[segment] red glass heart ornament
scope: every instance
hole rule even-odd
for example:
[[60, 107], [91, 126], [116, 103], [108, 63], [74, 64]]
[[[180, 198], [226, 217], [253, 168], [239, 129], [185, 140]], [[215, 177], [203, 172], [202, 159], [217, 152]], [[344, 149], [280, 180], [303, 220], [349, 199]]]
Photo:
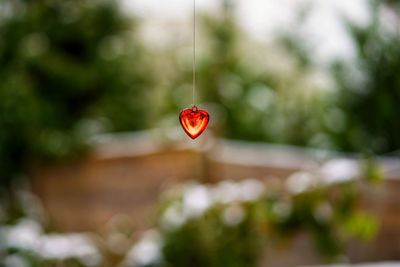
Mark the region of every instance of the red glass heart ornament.
[[194, 139], [201, 135], [202, 133], [206, 128], [208, 124], [209, 120], [209, 115], [207, 111], [200, 109], [199, 109], [195, 106], [194, 106], [190, 109], [184, 109], [184, 110], [180, 112], [179, 119], [183, 129], [187, 134], [187, 135], [193, 139]]

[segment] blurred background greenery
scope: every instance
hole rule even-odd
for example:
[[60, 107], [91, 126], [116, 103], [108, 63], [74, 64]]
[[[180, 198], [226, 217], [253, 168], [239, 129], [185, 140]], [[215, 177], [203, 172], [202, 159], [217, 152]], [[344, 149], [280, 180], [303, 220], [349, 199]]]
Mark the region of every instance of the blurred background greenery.
[[98, 132], [144, 129], [147, 125], [146, 114], [149, 92], [155, 81], [151, 77], [151, 66], [146, 62], [144, 49], [135, 36], [135, 20], [123, 16], [114, 1], [85, 1], [78, 3], [71, 1], [1, 1], [1, 46], [0, 50], [2, 83], [1, 88], [1, 149], [0, 158], [2, 182], [6, 183], [13, 175], [21, 172], [32, 161], [51, 160], [75, 156], [82, 152], [88, 137]]
[[[72, 1], [3, 1], [1, 16], [1, 139], [1, 177], [4, 182], [32, 161], [49, 160], [79, 155], [89, 137], [99, 133], [137, 130], [162, 125], [176, 126], [175, 114], [188, 104], [190, 97], [191, 71], [189, 54], [184, 64], [180, 63], [178, 47], [161, 57], [147, 47], [137, 34], [140, 20], [122, 15], [115, 1], [85, 2], [77, 4]], [[235, 7], [231, 1], [221, 1], [221, 16], [202, 15], [199, 19], [204, 46], [199, 54], [198, 89], [199, 101], [215, 105], [220, 112], [221, 135], [228, 138], [326, 148], [347, 152], [396, 153], [399, 148], [400, 129], [397, 122], [399, 97], [398, 79], [399, 35], [396, 26], [382, 24], [380, 13], [383, 8], [398, 20], [398, 6], [395, 2], [370, 4], [371, 18], [365, 27], [344, 21], [357, 52], [357, 58], [352, 62], [336, 61], [329, 66], [330, 75], [334, 82], [334, 88], [321, 88], [311, 77], [320, 68], [313, 63], [312, 53], [301, 37], [285, 32], [278, 34], [275, 47], [264, 47], [250, 40], [238, 26], [234, 18]], [[160, 67], [158, 61], [167, 61], [169, 70]], [[272, 62], [262, 62], [264, 58], [270, 58]], [[290, 61], [283, 68], [281, 61]]]
[[[190, 38], [157, 49], [148, 45], [141, 34], [143, 18], [134, 14], [127, 15], [118, 1], [14, 0], [1, 0], [0, 6], [0, 174], [3, 199], [1, 221], [6, 225], [14, 225], [24, 214], [15, 185], [28, 176], [32, 167], [79, 159], [90, 150], [93, 138], [100, 134], [179, 126], [177, 115], [180, 110], [190, 105], [192, 76], [191, 69]], [[361, 25], [342, 18], [356, 56], [350, 59], [335, 59], [323, 65], [316, 61], [313, 48], [300, 33], [312, 4], [304, 6], [297, 16], [298, 27], [295, 31], [279, 30], [269, 45], [252, 39], [237, 19], [235, 1], [219, 0], [217, 14], [204, 12], [199, 14], [199, 34], [197, 102], [211, 111], [215, 136], [230, 139], [285, 144], [344, 152], [352, 152], [370, 155], [399, 155], [400, 143], [400, 3], [396, 1], [365, 1], [369, 12], [367, 24]], [[353, 208], [352, 195], [343, 209], [334, 208], [335, 226], [312, 221], [309, 209], [328, 194], [317, 191], [316, 196], [290, 200], [295, 207], [289, 215], [281, 220], [262, 210], [264, 203], [278, 200], [262, 198], [245, 205], [249, 215], [237, 226], [236, 236], [231, 228], [223, 228], [209, 240], [191, 240], [200, 232], [215, 227], [214, 217], [220, 216], [222, 206], [217, 205], [205, 215], [209, 220], [192, 222], [173, 234], [165, 234], [166, 246], [164, 251], [168, 266], [253, 266], [257, 264], [259, 239], [257, 226], [260, 220], [253, 212], [267, 217], [269, 231], [276, 233], [285, 232], [287, 228], [299, 229], [303, 227], [315, 232], [316, 245], [331, 259], [340, 254], [340, 246], [328, 234], [336, 235], [337, 227], [345, 226]], [[24, 260], [26, 265], [0, 263], [0, 266], [53, 266], [51, 262], [44, 264], [37, 255], [28, 253]], [[85, 263], [72, 261], [56, 266], [95, 265], [96, 261]], [[15, 253], [15, 248], [0, 247], [1, 256]], [[366, 219], [361, 229], [374, 229], [373, 222]], [[216, 246], [212, 257], [207, 243]], [[219, 236], [226, 236], [233, 238], [223, 243]], [[197, 246], [182, 254], [189, 244]], [[374, 231], [366, 230], [368, 236]]]

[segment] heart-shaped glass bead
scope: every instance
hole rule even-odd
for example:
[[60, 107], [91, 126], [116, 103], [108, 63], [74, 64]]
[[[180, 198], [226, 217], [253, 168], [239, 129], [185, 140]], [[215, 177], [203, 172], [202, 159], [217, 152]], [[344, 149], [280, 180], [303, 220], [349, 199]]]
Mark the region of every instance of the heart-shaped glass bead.
[[187, 135], [193, 139], [197, 138], [206, 128], [208, 124], [209, 120], [209, 115], [207, 111], [200, 109], [199, 109], [195, 106], [194, 106], [190, 109], [184, 109], [184, 110], [180, 112], [179, 119], [183, 129], [187, 134]]

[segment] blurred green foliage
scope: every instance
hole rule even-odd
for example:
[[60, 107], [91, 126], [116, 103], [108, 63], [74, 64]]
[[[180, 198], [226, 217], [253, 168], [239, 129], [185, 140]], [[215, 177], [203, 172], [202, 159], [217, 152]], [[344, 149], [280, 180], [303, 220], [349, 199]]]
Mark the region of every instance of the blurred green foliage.
[[[400, 125], [399, 121], [400, 113], [400, 75], [400, 9], [397, 1], [390, 1], [386, 4], [379, 1], [371, 1], [370, 9], [371, 15], [370, 22], [365, 26], [361, 26], [348, 22], [347, 25], [357, 52], [357, 58], [353, 65], [342, 62], [336, 62], [333, 66], [332, 71], [339, 87], [337, 102], [338, 107], [346, 113], [345, 119], [346, 127], [338, 133], [328, 133], [340, 149], [348, 151], [364, 151], [370, 153], [384, 153], [398, 151], [400, 147]], [[390, 15], [390, 23], [387, 22]]]
[[[191, 266], [259, 266], [261, 254], [270, 252], [266, 247], [278, 249], [284, 244], [285, 249], [290, 248], [291, 241], [305, 234], [314, 242], [314, 248], [322, 258], [328, 261], [334, 261], [344, 254], [346, 247], [346, 242], [354, 238], [368, 240], [375, 235], [377, 228], [376, 220], [368, 214], [361, 211], [358, 205], [359, 195], [357, 189], [357, 183], [351, 182], [328, 186], [314, 185], [304, 191], [296, 193], [288, 192], [282, 184], [272, 183], [266, 185], [265, 190], [259, 197], [251, 200], [241, 199], [240, 195], [229, 201], [217, 200], [221, 196], [231, 195], [244, 190], [246, 181], [227, 187], [231, 192], [222, 190], [223, 183], [207, 187], [198, 186], [195, 191], [206, 190], [210, 202], [209, 207], [200, 213], [191, 213], [197, 206], [191, 206], [188, 193], [194, 189], [186, 189], [168, 194], [162, 205], [159, 221], [159, 229], [162, 235], [163, 260], [157, 264], [149, 266], [172, 266], [176, 267]], [[204, 201], [194, 197], [200, 204]], [[235, 186], [241, 189], [235, 192]]]
[[[260, 254], [261, 239], [257, 231], [257, 226], [254, 221], [255, 211], [252, 203], [244, 204], [246, 210], [245, 218], [241, 222], [234, 226], [225, 224], [221, 222], [223, 213], [227, 206], [223, 205], [218, 205], [209, 210], [204, 216], [196, 219], [190, 219], [177, 229], [164, 232], [163, 255], [164, 259], [167, 263], [166, 266], [186, 267], [187, 266], [216, 266], [228, 266], [232, 267], [251, 266], [256, 266], [259, 260]], [[244, 207], [237, 207], [240, 209]]]
[[81, 1], [49, 0], [3, 0], [0, 4], [0, 90], [0, 175], [2, 182], [10, 179], [13, 174], [26, 170], [31, 162], [74, 156], [82, 152], [89, 136], [102, 131], [115, 131], [140, 129], [146, 127], [146, 115], [148, 111], [146, 104], [147, 92], [152, 83], [151, 73], [146, 63], [144, 49], [135, 34], [135, 21], [122, 15], [120, 8], [115, 1], [97, 1], [87, 0]]
[[[96, 133], [135, 130], [161, 125], [167, 118], [169, 126], [177, 126], [176, 114], [178, 110], [188, 106], [192, 77], [188, 54], [177, 53], [182, 47], [166, 50], [167, 55], [151, 54], [137, 34], [138, 21], [121, 13], [120, 6], [114, 1], [38, 1], [6, 0], [1, 2], [0, 21], [0, 139], [0, 178], [7, 182], [13, 175], [26, 171], [32, 163], [78, 156], [86, 148], [87, 140]], [[220, 0], [221, 12], [219, 16], [201, 15], [200, 39], [198, 57], [198, 96], [196, 102], [213, 107], [213, 122], [218, 124], [217, 133], [228, 138], [308, 146], [354, 152], [381, 153], [396, 151], [400, 148], [399, 110], [397, 106], [400, 100], [398, 71], [400, 67], [400, 34], [386, 25], [381, 14], [383, 9], [392, 15], [395, 22], [399, 23], [399, 8], [397, 3], [371, 2], [371, 22], [366, 27], [347, 23], [357, 54], [356, 62], [335, 62], [330, 71], [338, 89], [332, 92], [312, 81], [315, 74], [321, 78], [321, 71], [313, 63], [312, 54], [305, 42], [295, 35], [282, 35], [276, 46], [261, 45], [248, 38], [235, 21], [235, 8], [233, 0]], [[157, 65], [162, 60], [169, 70]]]
[[[198, 52], [199, 56], [197, 72], [197, 102], [208, 104], [217, 104], [216, 115], [214, 119], [218, 121], [222, 135], [229, 138], [253, 141], [260, 141], [307, 146], [312, 144], [312, 140], [320, 131], [320, 115], [324, 106], [323, 96], [316, 86], [308, 81], [312, 73], [311, 69], [303, 68], [303, 62], [292, 56], [289, 51], [277, 46], [268, 47], [249, 41], [249, 37], [241, 30], [235, 19], [235, 1], [227, 0], [220, 1], [221, 14], [217, 16], [209, 16], [205, 15], [201, 17], [202, 26], [199, 32], [204, 32], [206, 40], [201, 44], [206, 52]], [[191, 82], [191, 69], [184, 66], [181, 72], [171, 84], [171, 113], [188, 105], [188, 99], [183, 91], [189, 89]], [[180, 93], [180, 98], [175, 97], [177, 88]]]
[[[32, 163], [78, 156], [85, 150], [89, 138], [97, 133], [136, 130], [153, 126], [149, 119], [153, 102], [152, 87], [161, 87], [155, 72], [154, 60], [149, 60], [147, 51], [136, 34], [138, 22], [124, 16], [115, 1], [15, 0], [2, 0], [0, 4], [0, 170], [1, 184], [8, 183], [15, 174], [26, 172]], [[199, 102], [217, 105], [223, 137], [329, 148], [347, 151], [362, 151], [380, 153], [398, 150], [400, 146], [399, 110], [400, 96], [400, 38], [398, 32], [385, 30], [379, 16], [380, 5], [372, 6], [373, 18], [366, 28], [348, 23], [349, 30], [357, 50], [357, 64], [338, 62], [331, 69], [338, 88], [337, 92], [326, 94], [307, 80], [314, 72], [310, 56], [299, 40], [286, 38], [281, 48], [249, 46], [246, 36], [237, 25], [234, 16], [235, 10], [232, 1], [223, 0], [221, 17], [202, 16], [206, 51], [199, 58], [198, 74]], [[286, 195], [284, 190], [268, 191], [259, 200], [215, 205], [199, 217], [189, 219], [175, 229], [162, 229], [164, 266], [256, 266], [264, 242], [289, 239], [304, 231], [310, 234], [318, 251], [331, 260], [341, 254], [345, 241], [352, 235], [370, 238], [377, 229], [373, 219], [357, 210], [357, 193], [353, 184], [344, 184], [334, 189], [320, 188], [294, 195]], [[166, 87], [168, 91], [161, 105], [159, 119], [167, 110], [175, 119], [177, 110], [187, 106], [189, 98], [182, 97], [191, 83], [191, 69], [178, 64], [176, 59], [169, 68], [176, 71]], [[231, 225], [222, 223], [221, 217], [229, 209], [234, 213], [242, 209], [244, 216], [240, 221]], [[24, 251], [8, 251], [6, 253], [22, 255], [38, 266], [43, 260]], [[11, 224], [21, 215], [14, 211], [7, 211], [11, 216], [7, 222]], [[391, 2], [388, 7], [399, 21], [398, 7]], [[167, 204], [179, 203], [183, 200], [178, 196]], [[278, 66], [281, 61], [288, 62], [284, 67]], [[257, 51], [265, 50], [265, 54], [259, 55]], [[376, 178], [380, 175], [370, 169]], [[248, 52], [254, 48], [256, 55]]]
[[[265, 184], [255, 180], [243, 180], [239, 182], [225, 181], [211, 185], [188, 183], [174, 187], [165, 192], [161, 199], [155, 229], [150, 230], [152, 238], [146, 238], [146, 234], [139, 240], [129, 217], [120, 215], [114, 217], [107, 223], [107, 227], [101, 233], [62, 234], [55, 232], [39, 200], [25, 187], [18, 186], [13, 198], [1, 198], [0, 209], [0, 266], [76, 266], [123, 267], [127, 266], [154, 267], [184, 267], [191, 266], [212, 267], [223, 266], [232, 267], [258, 267], [265, 257], [274, 259], [274, 251], [290, 251], [299, 238], [313, 241], [314, 246], [303, 248], [305, 250], [315, 250], [322, 260], [327, 262], [339, 260], [344, 255], [348, 242], [355, 239], [368, 240], [374, 237], [377, 230], [377, 220], [369, 214], [363, 211], [359, 204], [360, 197], [358, 189], [364, 180], [356, 180], [327, 185], [316, 173], [294, 173], [288, 180], [274, 179]], [[292, 249], [300, 250], [295, 244]], [[13, 215], [19, 214], [18, 218]]]
[[[201, 56], [198, 65], [198, 102], [204, 103], [217, 104], [217, 119], [223, 136], [235, 139], [281, 143], [322, 148], [350, 152], [360, 152], [378, 154], [398, 151], [400, 147], [400, 128], [399, 119], [400, 84], [399, 80], [400, 62], [399, 7], [397, 3], [376, 1], [370, 1], [370, 22], [364, 26], [347, 22], [348, 33], [354, 45], [356, 56], [355, 60], [345, 60], [334, 62], [326, 73], [334, 85], [327, 88], [311, 81], [315, 75], [321, 77], [322, 66], [316, 65], [311, 48], [304, 39], [292, 32], [278, 36], [279, 47], [258, 46], [255, 42], [249, 45], [248, 36], [240, 30], [235, 20], [235, 8], [233, 0], [222, 0], [221, 5], [222, 13], [218, 16], [202, 16], [202, 30], [207, 40], [202, 44], [207, 52], [199, 52]], [[191, 74], [190, 69], [186, 65], [171, 86], [171, 113], [188, 105], [188, 96], [183, 91], [190, 92]], [[307, 18], [307, 11], [299, 14], [299, 26], [303, 18]]]

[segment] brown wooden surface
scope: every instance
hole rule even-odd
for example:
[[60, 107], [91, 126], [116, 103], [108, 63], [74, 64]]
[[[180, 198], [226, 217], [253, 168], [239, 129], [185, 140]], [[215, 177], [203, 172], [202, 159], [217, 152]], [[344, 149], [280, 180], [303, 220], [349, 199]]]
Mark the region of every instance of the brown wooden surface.
[[150, 226], [151, 214], [158, 199], [159, 193], [167, 187], [175, 183], [193, 179], [200, 179], [197, 174], [196, 168], [199, 155], [190, 150], [177, 150], [130, 157], [99, 159], [92, 157], [83, 161], [65, 166], [42, 169], [34, 177], [34, 189], [43, 202], [57, 228], [67, 231], [83, 231], [101, 229], [112, 216], [118, 214], [126, 214], [132, 216], [138, 228], [142, 229]]

